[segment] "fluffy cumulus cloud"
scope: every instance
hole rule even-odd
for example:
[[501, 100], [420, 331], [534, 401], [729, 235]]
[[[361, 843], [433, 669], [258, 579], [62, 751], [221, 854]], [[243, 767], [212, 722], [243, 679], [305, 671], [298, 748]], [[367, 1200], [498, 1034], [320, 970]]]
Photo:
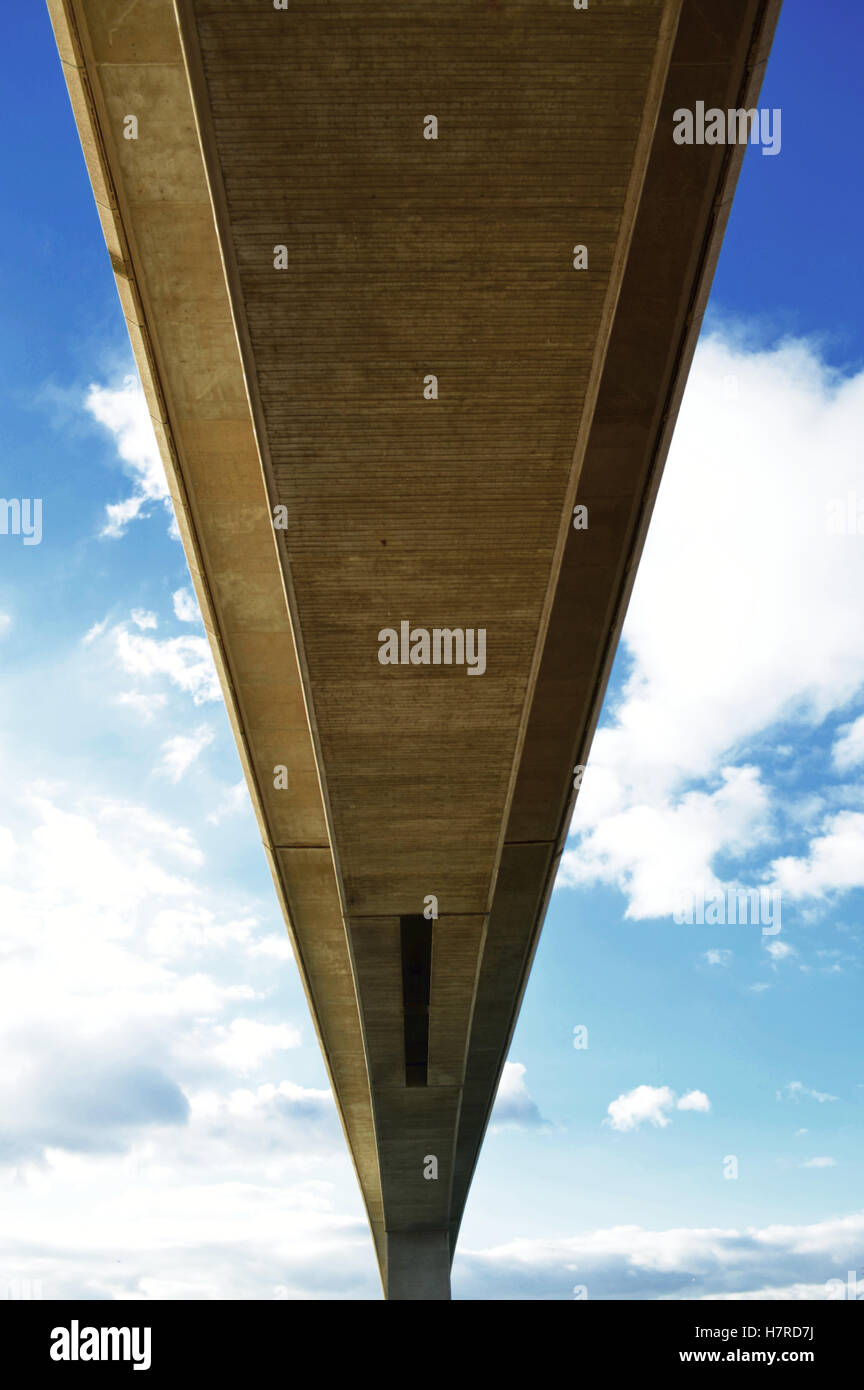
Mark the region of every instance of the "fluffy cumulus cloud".
[[526, 1067], [521, 1063], [507, 1061], [504, 1066], [492, 1113], [491, 1133], [500, 1132], [507, 1129], [544, 1129], [548, 1127], [536, 1103], [531, 1096], [525, 1081]]
[[133, 520], [149, 513], [154, 505], [163, 506], [173, 516], [165, 473], [143, 392], [137, 377], [129, 374], [118, 386], [90, 385], [84, 404], [90, 415], [112, 435], [123, 469], [132, 481], [132, 493], [122, 501], [108, 505], [106, 509], [107, 518], [103, 531], [104, 536], [120, 537]]
[[861, 1268], [864, 1249], [864, 1212], [808, 1225], [767, 1225], [763, 1227], [648, 1230], [637, 1226], [612, 1227], [575, 1236], [544, 1240], [516, 1240], [493, 1248], [458, 1253], [455, 1264], [456, 1292], [463, 1297], [561, 1299], [573, 1298], [575, 1288], [585, 1287], [589, 1299], [711, 1299], [756, 1300], [837, 1299], [844, 1296], [848, 1271]]
[[[17, 808], [13, 827], [0, 825], [0, 1153], [0, 1165], [44, 1161], [49, 1149], [114, 1151], [143, 1126], [187, 1124], [189, 1088], [208, 1076], [256, 1075], [264, 1063], [284, 1063], [286, 1051], [302, 1042], [297, 1028], [270, 1016], [266, 1002], [280, 966], [291, 968], [281, 923], [266, 931], [254, 913], [232, 912], [227, 904], [208, 901], [203, 855], [191, 832], [131, 802], [104, 799], [68, 804], [58, 792], [33, 794]], [[233, 954], [234, 970], [219, 969], [223, 954]], [[281, 949], [268, 951], [271, 936]]]
[[661, 916], [679, 909], [687, 893], [710, 895], [723, 889], [710, 864], [718, 853], [740, 851], [753, 845], [766, 831], [770, 798], [755, 768], [723, 768], [720, 787], [711, 792], [690, 790], [677, 801], [633, 804], [605, 815], [585, 834], [578, 852], [565, 851], [558, 882], [562, 886], [576, 886], [596, 881], [620, 885], [629, 894], [627, 917], [638, 918]]
[[[42, 1284], [45, 1298], [372, 1298], [380, 1295], [368, 1231], [330, 1089], [291, 1077], [294, 1060], [305, 1050], [305, 1067], [322, 1073], [316, 1045], [300, 999], [284, 926], [274, 910], [267, 921], [209, 886], [206, 857], [189, 829], [129, 800], [77, 796], [54, 785], [0, 805], [0, 1215], [3, 1275]], [[285, 990], [297, 991], [296, 1023], [286, 1013]]]
[[845, 726], [840, 730], [832, 751], [833, 762], [837, 769], [844, 772], [864, 764], [864, 714], [852, 723]]
[[710, 1102], [706, 1094], [699, 1090], [690, 1091], [676, 1099], [675, 1093], [667, 1086], [656, 1087], [643, 1084], [621, 1095], [608, 1106], [606, 1123], [613, 1129], [623, 1132], [632, 1131], [647, 1123], [658, 1128], [669, 1126], [671, 1110], [709, 1112]]
[[266, 1023], [244, 1018], [234, 1018], [228, 1026], [221, 1025], [216, 1030], [216, 1041], [212, 1055], [230, 1069], [244, 1074], [255, 1071], [263, 1061], [272, 1055], [300, 1045], [301, 1037], [299, 1030], [289, 1023]]
[[[572, 825], [573, 845], [563, 856], [559, 887], [605, 881], [626, 893], [630, 918], [670, 915], [685, 894], [713, 891], [719, 858], [728, 866], [778, 835], [768, 771], [745, 751], [774, 727], [796, 725], [805, 736], [846, 709], [864, 689], [864, 630], [858, 610], [864, 585], [864, 544], [856, 534], [840, 534], [833, 519], [837, 502], [860, 485], [860, 421], [864, 408], [864, 374], [846, 379], [833, 374], [806, 343], [792, 342], [759, 352], [719, 335], [703, 340], [696, 355], [624, 630], [629, 670], [610, 719], [595, 737]], [[861, 884], [864, 838], [858, 817], [847, 811], [825, 821], [804, 858], [778, 860], [773, 869], [785, 892], [814, 896]], [[861, 761], [862, 718], [843, 725], [834, 750], [835, 765], [844, 771]], [[734, 399], [723, 394], [730, 379], [737, 383]]]
[[835, 892], [864, 886], [864, 813], [844, 811], [828, 817], [820, 833], [814, 837], [805, 857], [785, 857], [775, 860], [772, 866], [773, 877], [784, 895], [792, 899], [821, 898]]
[[200, 620], [200, 615], [197, 600], [189, 589], [181, 588], [173, 593], [173, 605], [175, 616], [179, 621], [188, 622], [196, 622]]
[[677, 1103], [677, 1109], [682, 1111], [691, 1110], [705, 1113], [710, 1110], [710, 1102], [706, 1094], [698, 1089], [687, 1093], [680, 1098]]

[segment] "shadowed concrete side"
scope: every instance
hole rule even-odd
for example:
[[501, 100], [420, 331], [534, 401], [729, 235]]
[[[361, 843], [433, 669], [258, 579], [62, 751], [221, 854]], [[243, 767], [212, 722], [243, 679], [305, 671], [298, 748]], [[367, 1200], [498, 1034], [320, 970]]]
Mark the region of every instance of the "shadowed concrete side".
[[438, 1301], [450, 1299], [450, 1252], [448, 1232], [408, 1231], [387, 1235], [388, 1265], [386, 1296], [389, 1300], [413, 1300]]

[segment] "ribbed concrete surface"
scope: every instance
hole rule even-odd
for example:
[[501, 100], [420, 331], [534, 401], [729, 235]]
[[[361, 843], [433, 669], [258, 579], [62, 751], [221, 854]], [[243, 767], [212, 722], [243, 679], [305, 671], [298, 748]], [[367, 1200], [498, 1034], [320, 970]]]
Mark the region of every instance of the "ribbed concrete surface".
[[[754, 105], [779, 4], [728, 0], [719, 13], [691, 0], [607, 0], [581, 13], [555, 0], [293, 1], [285, 12], [251, 0], [147, 0], [121, 10], [107, 0], [49, 0], [55, 29], [125, 311], [265, 844], [366, 1202], [385, 1281], [389, 1249], [400, 1252], [389, 1283], [392, 1297], [443, 1297], [438, 1257], [428, 1257], [429, 1285], [405, 1273], [424, 1240], [452, 1247], [532, 956], [572, 800], [572, 763], [585, 761], [740, 163], [740, 150], [672, 145], [670, 112], [680, 104]], [[427, 1085], [406, 1086], [399, 918], [420, 913], [432, 893], [442, 914], [432, 925]], [[407, 620], [413, 628], [484, 628], [488, 663], [482, 677], [455, 666], [381, 666], [377, 632]], [[576, 498], [590, 507], [587, 532], [568, 525]], [[139, 113], [139, 141], [122, 140], [122, 119]], [[588, 246], [589, 270], [572, 269], [574, 244]], [[426, 115], [438, 116], [438, 141], [422, 138]], [[284, 505], [288, 527], [273, 533], [271, 510]], [[437, 376], [439, 399], [424, 400], [424, 377]], [[274, 766], [288, 768], [288, 791], [274, 787]], [[272, 266], [277, 245], [286, 246], [286, 269]]]

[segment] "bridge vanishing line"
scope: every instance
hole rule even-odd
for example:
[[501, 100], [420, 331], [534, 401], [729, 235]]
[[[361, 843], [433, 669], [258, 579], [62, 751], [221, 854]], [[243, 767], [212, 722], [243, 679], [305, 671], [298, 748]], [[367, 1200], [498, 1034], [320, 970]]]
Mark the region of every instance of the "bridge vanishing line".
[[387, 1298], [449, 1299], [450, 1269], [464, 1206], [519, 1009], [603, 697], [744, 154], [743, 144], [677, 144], [672, 135], [676, 109], [755, 107], [781, 0], [593, 0], [582, 10], [564, 0], [217, 0], [47, 0], [82, 146], [189, 565], [262, 836], [372, 1230]]

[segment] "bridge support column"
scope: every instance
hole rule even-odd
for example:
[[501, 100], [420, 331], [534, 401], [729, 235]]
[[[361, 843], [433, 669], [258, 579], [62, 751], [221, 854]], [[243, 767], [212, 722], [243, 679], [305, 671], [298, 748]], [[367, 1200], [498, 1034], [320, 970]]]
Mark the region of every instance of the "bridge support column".
[[388, 1300], [450, 1300], [450, 1253], [448, 1233], [443, 1231], [406, 1231], [387, 1233], [387, 1285], [386, 1296]]

